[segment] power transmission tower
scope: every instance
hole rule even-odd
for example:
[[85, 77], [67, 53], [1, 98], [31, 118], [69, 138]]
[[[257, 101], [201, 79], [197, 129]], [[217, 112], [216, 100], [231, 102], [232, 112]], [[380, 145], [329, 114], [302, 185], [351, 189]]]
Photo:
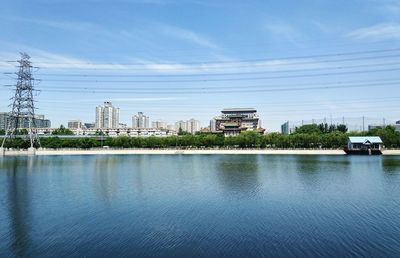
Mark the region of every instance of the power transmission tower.
[[19, 63], [18, 67], [16, 88], [14, 97], [10, 99], [14, 102], [10, 105], [12, 109], [9, 115], [8, 124], [6, 130], [6, 134], [2, 142], [1, 148], [3, 148], [4, 144], [7, 139], [16, 138], [19, 129], [25, 126], [27, 122], [28, 135], [30, 142], [30, 147], [33, 148], [40, 145], [39, 138], [37, 134], [35, 112], [33, 93], [35, 91], [34, 86], [34, 82], [35, 80], [32, 75], [33, 66], [32, 68], [29, 54], [21, 53], [21, 59], [17, 61]]

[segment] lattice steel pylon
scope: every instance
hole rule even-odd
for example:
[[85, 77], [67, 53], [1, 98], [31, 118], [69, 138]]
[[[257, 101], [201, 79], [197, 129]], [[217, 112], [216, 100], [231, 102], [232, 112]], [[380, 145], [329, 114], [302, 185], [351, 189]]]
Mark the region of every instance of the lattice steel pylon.
[[[28, 135], [30, 142], [30, 147], [40, 146], [39, 138], [37, 133], [35, 117], [35, 109], [33, 96], [35, 79], [32, 75], [33, 66], [31, 65], [30, 56], [25, 53], [21, 53], [21, 59], [17, 61], [19, 63], [18, 67], [16, 88], [14, 97], [10, 99], [14, 102], [10, 105], [12, 109], [10, 113], [6, 130], [6, 134], [2, 142], [1, 148], [3, 147], [6, 140], [17, 136], [18, 129], [27, 127], [28, 131]], [[27, 122], [28, 126], [25, 126]]]

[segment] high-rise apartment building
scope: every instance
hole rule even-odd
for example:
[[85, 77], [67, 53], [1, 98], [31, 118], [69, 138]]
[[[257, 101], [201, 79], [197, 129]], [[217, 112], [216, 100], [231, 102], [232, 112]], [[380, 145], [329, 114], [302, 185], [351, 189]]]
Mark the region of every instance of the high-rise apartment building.
[[217, 131], [216, 124], [216, 120], [215, 119], [211, 119], [210, 122], [210, 131], [213, 132]]
[[187, 130], [187, 128], [186, 121], [181, 120], [175, 123], [175, 131], [177, 131], [177, 132], [181, 130], [186, 132]]
[[112, 128], [118, 128], [119, 124], [119, 121], [120, 109], [113, 106], [111, 102], [104, 102], [104, 105], [97, 106], [96, 109], [96, 119], [95, 124], [96, 128], [105, 128], [103, 129]]
[[167, 130], [171, 131], [175, 131], [175, 125], [173, 124], [167, 124]]
[[167, 123], [159, 120], [155, 120], [157, 121], [153, 121], [152, 124], [152, 128], [157, 129], [167, 129]]
[[200, 123], [200, 121], [193, 119], [191, 119], [186, 121], [182, 120], [178, 121], [175, 123], [175, 131], [177, 131], [177, 132], [181, 130], [185, 132], [188, 132], [193, 134], [201, 130]]
[[132, 119], [132, 127], [135, 129], [144, 129], [149, 128], [149, 117], [144, 115], [143, 112], [138, 112], [138, 114], [133, 116]]
[[200, 121], [193, 119], [191, 119], [186, 122], [186, 128], [187, 132], [192, 133], [190, 134], [195, 134], [197, 132], [201, 130], [200, 123]]

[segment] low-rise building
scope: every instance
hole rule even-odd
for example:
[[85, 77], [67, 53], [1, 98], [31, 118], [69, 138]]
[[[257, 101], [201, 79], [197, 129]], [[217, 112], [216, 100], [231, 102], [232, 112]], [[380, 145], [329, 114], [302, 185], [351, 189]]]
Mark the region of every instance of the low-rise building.
[[83, 127], [82, 122], [81, 120], [69, 120], [68, 123], [68, 128], [71, 129], [78, 129]]
[[369, 125], [368, 126], [368, 131], [371, 131], [377, 129], [381, 129], [386, 127], [386, 125], [380, 124], [371, 124]]
[[345, 150], [346, 152], [363, 151], [375, 151], [373, 150], [379, 151], [382, 149], [382, 145], [383, 143], [380, 137], [376, 136], [356, 136], [354, 137], [352, 136], [348, 138], [347, 147]]
[[[92, 128], [88, 129], [84, 128], [78, 129], [74, 128], [70, 129], [75, 135], [68, 137], [81, 136], [99, 136], [103, 135], [113, 137], [123, 136], [138, 137], [149, 137], [147, 136], [163, 137], [177, 135], [176, 131], [161, 130], [155, 129], [146, 129], [124, 128], [114, 128], [106, 129]], [[37, 130], [39, 135], [51, 135], [53, 131], [58, 128], [38, 128]]]
[[265, 130], [261, 128], [261, 123], [256, 109], [252, 108], [231, 108], [229, 109], [223, 109], [220, 116], [214, 118], [215, 122], [215, 126], [216, 132], [223, 132], [225, 136], [235, 136], [239, 134], [244, 131], [256, 131], [263, 134]]
[[398, 121], [396, 121], [395, 125], [396, 131], [400, 132], [400, 120]]
[[[50, 128], [51, 126], [51, 122], [49, 119], [45, 119], [45, 115], [35, 115], [34, 122], [34, 127], [39, 128]], [[9, 125], [10, 119], [10, 113], [6, 112], [1, 112], [0, 115], [0, 130], [6, 130]], [[29, 121], [28, 117], [19, 117], [18, 122], [18, 129], [25, 129], [29, 128]]]
[[84, 128], [88, 129], [93, 128], [95, 128], [95, 123], [93, 122], [91, 123], [84, 123]]

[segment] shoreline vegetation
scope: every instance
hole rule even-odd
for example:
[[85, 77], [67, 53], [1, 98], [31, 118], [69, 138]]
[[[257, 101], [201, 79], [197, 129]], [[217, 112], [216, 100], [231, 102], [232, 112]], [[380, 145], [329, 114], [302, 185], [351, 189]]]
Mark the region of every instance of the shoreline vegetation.
[[[106, 148], [84, 149], [50, 149], [40, 148], [35, 151], [35, 155], [44, 156], [78, 155], [338, 155], [346, 155], [345, 151], [338, 149], [112, 149]], [[23, 156], [30, 155], [28, 150], [19, 150], [11, 149], [5, 152], [5, 156]], [[394, 150], [383, 150], [383, 155], [400, 155], [400, 149]]]
[[[393, 126], [388, 126], [384, 128], [379, 128], [368, 132], [358, 133], [353, 132], [347, 133], [347, 128], [335, 127], [331, 128], [320, 125], [305, 125], [296, 129], [294, 133], [287, 135], [276, 133], [260, 134], [254, 131], [244, 132], [237, 136], [226, 137], [222, 134], [208, 133], [199, 133], [194, 135], [185, 133], [176, 136], [158, 137], [153, 136], [145, 137], [135, 137], [125, 136], [111, 137], [104, 135], [99, 135], [91, 137], [71, 138], [65, 137], [61, 134], [40, 138], [40, 147], [36, 142], [37, 154], [41, 153], [82, 152], [87, 153], [91, 152], [100, 153], [112, 152], [117, 153], [125, 152], [138, 153], [148, 152], [167, 153], [183, 152], [188, 153], [196, 152], [215, 153], [247, 153], [251, 152], [258, 153], [302, 153], [319, 153], [323, 154], [332, 153], [339, 155], [343, 153], [343, 149], [346, 145], [349, 136], [380, 136], [383, 141], [385, 153], [389, 153], [393, 150], [400, 149], [400, 132], [397, 132]], [[30, 147], [30, 141], [25, 136], [6, 140], [4, 147], [8, 152], [18, 153]], [[69, 129], [64, 129], [66, 136]]]

